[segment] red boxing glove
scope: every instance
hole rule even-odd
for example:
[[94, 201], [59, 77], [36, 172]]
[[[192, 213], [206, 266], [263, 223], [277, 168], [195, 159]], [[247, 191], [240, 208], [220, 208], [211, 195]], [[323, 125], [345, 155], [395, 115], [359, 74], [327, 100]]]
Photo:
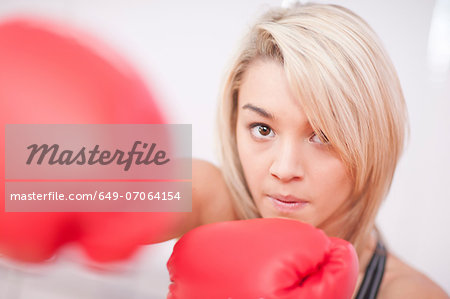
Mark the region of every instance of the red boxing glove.
[[64, 25], [45, 20], [30, 18], [13, 18], [0, 21], [0, 169], [3, 173], [0, 177], [0, 254], [22, 261], [31, 262], [41, 262], [53, 257], [63, 245], [72, 242], [80, 244], [91, 259], [100, 262], [107, 262], [127, 259], [143, 244], [156, 241], [178, 221], [177, 213], [152, 212], [148, 213], [138, 212], [88, 212], [84, 213], [56, 212], [41, 212], [37, 213], [19, 212], [5, 213], [5, 124], [12, 124], [161, 124], [166, 122], [156, 98], [133, 67], [121, 56], [97, 39]]
[[270, 218], [215, 223], [199, 227], [186, 233], [176, 244], [167, 265], [172, 283], [169, 288], [168, 299], [182, 298], [187, 299], [196, 298], [251, 299], [290, 298], [294, 299], [331, 298], [338, 299], [351, 298], [355, 288], [358, 272], [358, 261], [356, 253], [351, 244], [338, 238], [329, 238], [320, 230], [310, 225], [294, 220]]

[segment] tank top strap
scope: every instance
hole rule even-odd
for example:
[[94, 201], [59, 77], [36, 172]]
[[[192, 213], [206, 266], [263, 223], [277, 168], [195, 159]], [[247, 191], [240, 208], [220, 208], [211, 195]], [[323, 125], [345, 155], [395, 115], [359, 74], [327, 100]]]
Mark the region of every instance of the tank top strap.
[[384, 245], [381, 240], [377, 240], [377, 245], [365, 272], [364, 277], [356, 296], [355, 299], [375, 299], [378, 293], [380, 287], [384, 272], [385, 268], [387, 255], [387, 251]]

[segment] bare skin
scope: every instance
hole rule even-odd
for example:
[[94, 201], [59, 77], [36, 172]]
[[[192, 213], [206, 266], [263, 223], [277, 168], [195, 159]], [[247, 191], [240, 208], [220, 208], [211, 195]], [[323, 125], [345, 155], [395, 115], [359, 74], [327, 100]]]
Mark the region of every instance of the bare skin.
[[220, 171], [217, 167], [210, 163], [202, 160], [192, 159], [192, 212], [179, 213], [179, 218], [177, 223], [174, 228], [165, 232], [157, 242], [161, 242], [180, 237], [190, 230], [201, 225], [223, 221], [238, 220], [234, 212], [231, 201], [231, 196]]

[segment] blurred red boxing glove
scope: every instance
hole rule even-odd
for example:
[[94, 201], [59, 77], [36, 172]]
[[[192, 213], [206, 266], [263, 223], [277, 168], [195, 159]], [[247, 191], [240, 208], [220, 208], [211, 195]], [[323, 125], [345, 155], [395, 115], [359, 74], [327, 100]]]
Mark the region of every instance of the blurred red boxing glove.
[[308, 298], [326, 298], [343, 299], [351, 298], [355, 287], [358, 271], [358, 262], [356, 252], [350, 243], [337, 238], [329, 238], [320, 230], [310, 225], [294, 220], [270, 218], [215, 223], [198, 227], [185, 234], [176, 244], [167, 265], [172, 283], [169, 288], [168, 299], [181, 298], [185, 299], [196, 298], [252, 299], [289, 298], [295, 299]]
[[[27, 18], [13, 18], [0, 21], [0, 170], [5, 174], [5, 124], [158, 124], [166, 122], [158, 101], [134, 68], [118, 54], [100, 41], [83, 33], [61, 24], [41, 19]], [[93, 212], [79, 213], [59, 212], [37, 213], [18, 212], [10, 213], [5, 212], [5, 176], [0, 175], [0, 255], [6, 255], [17, 260], [29, 262], [41, 262], [53, 257], [63, 245], [72, 242], [80, 244], [91, 259], [101, 262], [106, 262], [127, 259], [143, 244], [156, 241], [177, 222], [177, 215], [173, 213], [148, 213], [134, 212], [112, 213]]]

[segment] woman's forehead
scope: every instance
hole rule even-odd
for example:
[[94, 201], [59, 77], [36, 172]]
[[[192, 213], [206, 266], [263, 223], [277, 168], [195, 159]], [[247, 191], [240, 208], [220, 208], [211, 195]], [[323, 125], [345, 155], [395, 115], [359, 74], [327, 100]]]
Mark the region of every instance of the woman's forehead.
[[240, 110], [248, 111], [248, 113], [258, 115], [269, 120], [291, 119], [296, 123], [300, 122], [300, 126], [309, 125], [309, 123], [304, 115], [299, 99], [297, 99], [292, 91], [283, 68], [279, 63], [273, 60], [265, 59], [266, 60], [259, 59], [251, 63], [244, 75], [242, 83], [240, 87], [238, 101]]

